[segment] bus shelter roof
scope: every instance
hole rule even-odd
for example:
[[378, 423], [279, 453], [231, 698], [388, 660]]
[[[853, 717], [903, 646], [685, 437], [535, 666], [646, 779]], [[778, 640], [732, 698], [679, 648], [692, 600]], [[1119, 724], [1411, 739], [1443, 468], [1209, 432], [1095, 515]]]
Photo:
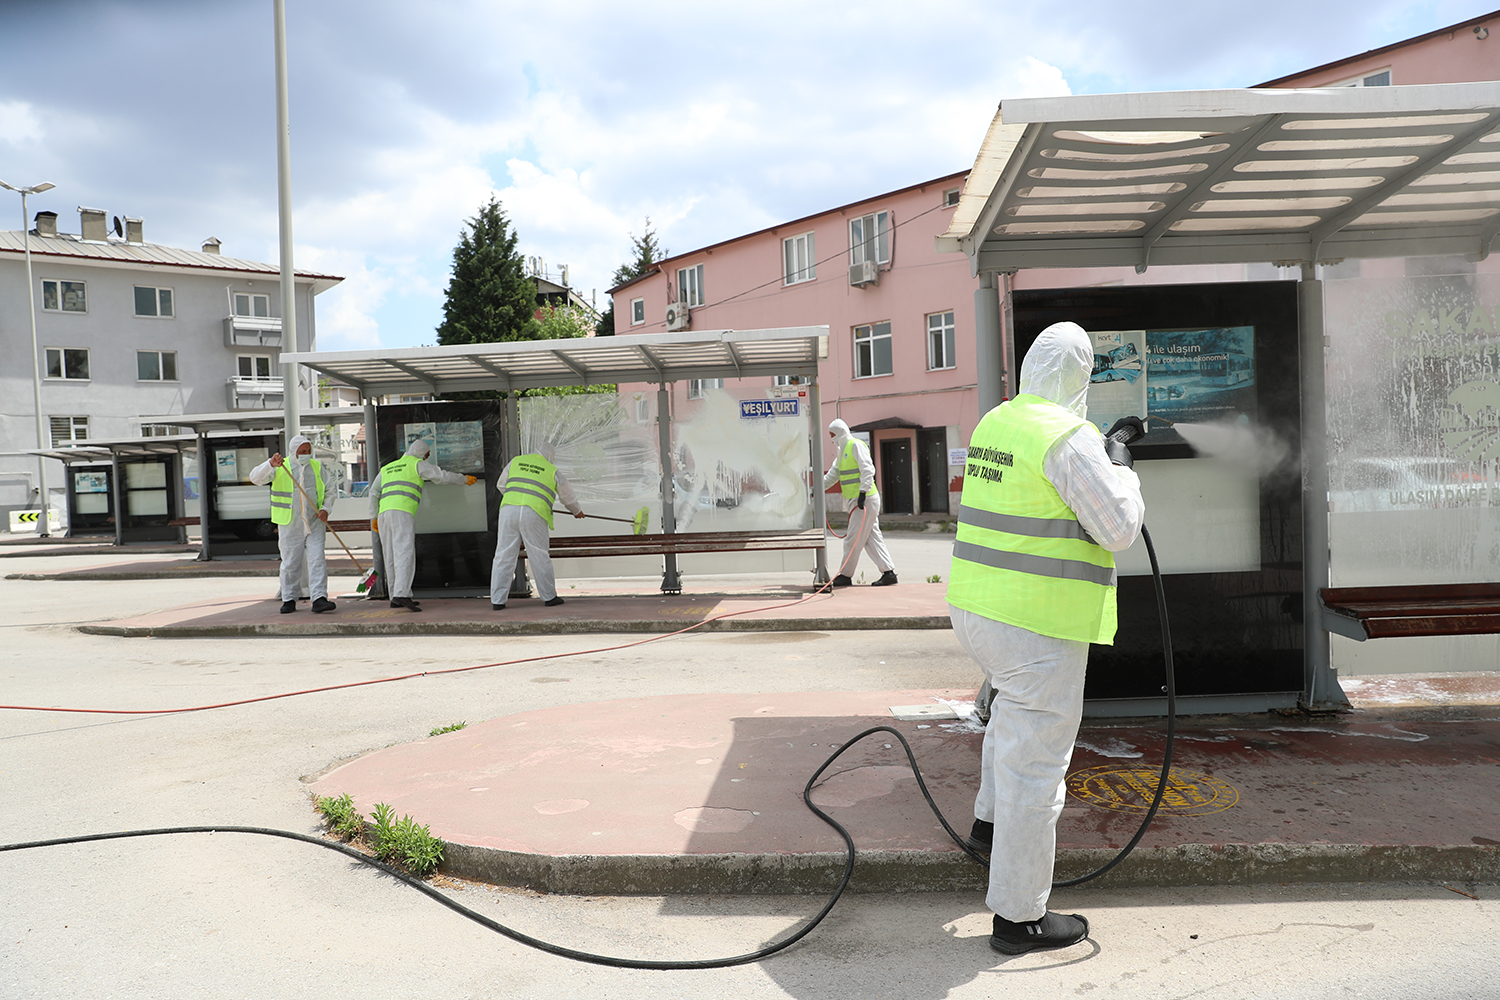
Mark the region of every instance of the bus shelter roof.
[[365, 398], [402, 393], [442, 393], [624, 383], [667, 383], [681, 380], [762, 376], [816, 375], [820, 346], [828, 335], [828, 326], [757, 330], [692, 332], [343, 352], [283, 353], [281, 362], [305, 365], [340, 383], [355, 387]]
[[1239, 263], [1320, 264], [1350, 258], [1462, 255], [1477, 261], [1489, 253], [1500, 226], [1500, 82], [1297, 90], [1260, 89], [1100, 95], [1006, 100], [997, 112], [967, 180], [948, 231], [937, 238], [938, 250], [966, 253], [975, 274], [1024, 268]]

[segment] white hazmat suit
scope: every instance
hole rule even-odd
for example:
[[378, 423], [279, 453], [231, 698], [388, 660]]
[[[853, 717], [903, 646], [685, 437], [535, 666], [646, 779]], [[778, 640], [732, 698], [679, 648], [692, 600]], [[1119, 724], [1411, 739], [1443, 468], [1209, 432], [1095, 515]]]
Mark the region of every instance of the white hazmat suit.
[[[1081, 716], [1088, 643], [1044, 635], [950, 605], [956, 638], [986, 673], [995, 695], [982, 749], [980, 785], [975, 804], [975, 819], [994, 824], [987, 904], [999, 917], [1017, 924], [1044, 918], [1053, 876], [1056, 826], [1066, 795], [1065, 780]], [[1043, 474], [1094, 541], [1112, 553], [1132, 545], [1144, 520], [1144, 506], [1135, 472], [1109, 463], [1100, 435], [1085, 426], [1055, 442], [1044, 458]], [[1027, 353], [1021, 371], [1020, 393], [1046, 399], [1083, 418], [1094, 353], [1089, 335], [1074, 323], [1057, 323], [1044, 330]]]
[[[384, 561], [388, 576], [387, 587], [390, 599], [411, 598], [415, 567], [415, 516], [404, 511], [393, 510], [379, 511], [382, 477], [377, 473], [369, 488], [371, 518], [377, 521]], [[405, 453], [419, 459], [417, 471], [422, 480], [435, 483], [458, 485], [469, 484], [474, 477], [445, 471], [434, 463], [425, 460], [430, 453], [430, 444], [424, 439], [419, 438], [411, 442]]]
[[837, 585], [839, 576], [852, 580], [862, 552], [868, 554], [882, 575], [876, 585], [889, 585], [883, 581], [895, 582], [893, 562], [885, 545], [879, 524], [880, 496], [875, 489], [875, 468], [868, 448], [862, 440], [853, 437], [846, 423], [841, 419], [835, 419], [827, 426], [833, 437], [831, 449], [833, 460], [823, 480], [824, 490], [840, 482], [839, 466], [845, 450], [852, 444], [860, 478], [859, 491], [866, 494], [864, 506], [857, 506], [857, 499], [848, 501], [845, 506], [849, 516], [844, 542], [842, 560], [835, 579]]
[[[538, 596], [547, 603], [557, 599], [554, 569], [550, 557], [550, 533], [547, 522], [535, 511], [524, 504], [500, 505], [497, 521], [497, 545], [492, 565], [491, 596], [492, 609], [503, 608], [508, 600], [522, 543], [524, 543], [530, 570], [535, 580]], [[583, 514], [570, 483], [559, 469], [555, 475], [557, 500], [576, 517]], [[512, 469], [513, 459], [502, 472], [498, 480], [498, 487], [503, 494]], [[549, 462], [553, 462], [556, 454], [545, 446], [538, 452]]]
[[[309, 596], [315, 601], [327, 598], [328, 589], [325, 553], [326, 523], [318, 515], [316, 475], [308, 456], [298, 456], [297, 451], [303, 445], [312, 445], [309, 438], [297, 434], [287, 444], [292, 457], [283, 459], [284, 465], [302, 489], [293, 488], [291, 522], [277, 527], [280, 558], [280, 595], [283, 603], [296, 601], [300, 595], [304, 563], [307, 571]], [[325, 492], [321, 511], [331, 512], [342, 472], [335, 463], [322, 463]], [[274, 479], [278, 468], [269, 459], [250, 471], [250, 483], [264, 486]]]

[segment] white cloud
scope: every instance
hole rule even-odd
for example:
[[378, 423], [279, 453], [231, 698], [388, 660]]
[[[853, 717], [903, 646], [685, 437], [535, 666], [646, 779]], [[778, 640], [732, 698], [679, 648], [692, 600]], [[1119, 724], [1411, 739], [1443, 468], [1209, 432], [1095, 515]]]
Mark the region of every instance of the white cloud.
[[42, 135], [42, 128], [39, 116], [33, 106], [23, 101], [0, 101], [0, 140], [14, 146], [40, 141]]

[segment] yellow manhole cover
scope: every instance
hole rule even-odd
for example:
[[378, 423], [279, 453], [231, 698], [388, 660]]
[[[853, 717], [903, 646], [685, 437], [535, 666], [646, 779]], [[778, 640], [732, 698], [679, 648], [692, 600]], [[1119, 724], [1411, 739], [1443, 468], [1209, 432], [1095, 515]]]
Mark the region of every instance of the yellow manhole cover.
[[[1103, 765], [1070, 773], [1065, 781], [1069, 792], [1086, 803], [1115, 811], [1144, 813], [1148, 810], [1160, 778], [1160, 770]], [[1238, 791], [1222, 779], [1180, 768], [1171, 768], [1159, 813], [1177, 816], [1201, 816], [1225, 810], [1235, 805], [1238, 799]]]

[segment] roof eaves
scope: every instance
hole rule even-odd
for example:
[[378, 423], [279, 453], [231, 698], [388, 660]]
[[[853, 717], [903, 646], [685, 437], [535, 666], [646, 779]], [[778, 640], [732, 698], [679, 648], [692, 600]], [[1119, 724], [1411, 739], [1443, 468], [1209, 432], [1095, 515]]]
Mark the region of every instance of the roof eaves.
[[1261, 83], [1253, 85], [1251, 89], [1272, 87], [1330, 69], [1387, 53], [1443, 35], [1478, 25], [1486, 21], [1500, 16], [1500, 9], [1445, 27], [1357, 54]]

